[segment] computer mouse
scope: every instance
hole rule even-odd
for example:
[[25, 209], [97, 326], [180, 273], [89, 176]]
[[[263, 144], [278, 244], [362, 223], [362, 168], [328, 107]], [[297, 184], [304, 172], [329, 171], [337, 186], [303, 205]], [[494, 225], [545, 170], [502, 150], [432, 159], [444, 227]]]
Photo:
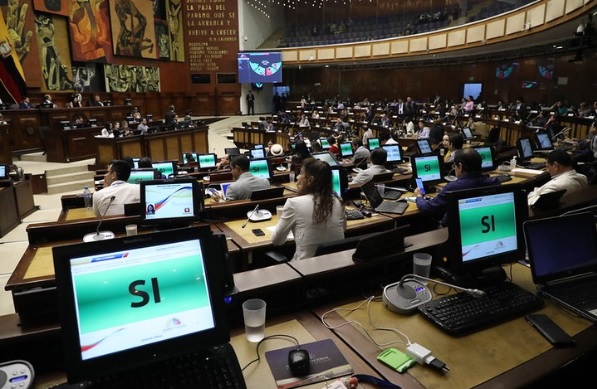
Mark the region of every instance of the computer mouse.
[[310, 359], [308, 351], [303, 349], [294, 349], [289, 352], [288, 359], [288, 363], [291, 373], [295, 376], [304, 376], [309, 374], [310, 368]]

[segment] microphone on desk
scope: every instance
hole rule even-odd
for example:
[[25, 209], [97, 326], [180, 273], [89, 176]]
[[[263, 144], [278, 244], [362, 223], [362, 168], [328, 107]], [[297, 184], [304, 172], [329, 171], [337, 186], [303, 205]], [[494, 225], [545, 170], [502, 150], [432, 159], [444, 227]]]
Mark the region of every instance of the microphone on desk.
[[260, 211], [259, 210], [259, 204], [257, 204], [254, 210], [251, 212], [249, 214], [246, 221], [245, 221], [241, 227], [241, 228], [245, 228], [248, 223], [253, 216], [259, 216]]
[[468, 293], [477, 298], [485, 296], [486, 292], [476, 289], [465, 288], [433, 279], [413, 274], [408, 274], [402, 277], [400, 281], [386, 286], [383, 291], [382, 297], [383, 305], [389, 310], [396, 313], [405, 314], [413, 312], [417, 307], [430, 301], [432, 296], [427, 286], [419, 281], [424, 280], [447, 286]]
[[96, 233], [90, 233], [85, 235], [83, 239], [84, 242], [88, 242], [112, 239], [115, 237], [114, 233], [110, 231], [101, 231], [100, 233], [100, 228], [106, 214], [109, 208], [115, 199], [114, 195], [109, 198], [109, 202], [103, 213], [100, 216], [100, 220], [96, 229]]

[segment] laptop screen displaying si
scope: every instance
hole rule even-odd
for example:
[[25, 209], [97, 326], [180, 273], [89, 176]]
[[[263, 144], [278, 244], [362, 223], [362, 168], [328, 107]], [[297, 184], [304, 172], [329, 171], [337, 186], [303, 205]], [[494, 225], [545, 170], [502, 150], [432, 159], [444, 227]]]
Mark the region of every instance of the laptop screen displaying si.
[[563, 216], [530, 220], [523, 224], [526, 244], [531, 265], [533, 280], [536, 284], [543, 284], [550, 281], [574, 275], [597, 271], [597, 235], [593, 213], [582, 213]]
[[229, 338], [223, 310], [223, 299], [219, 285], [219, 269], [214, 267], [215, 246], [210, 235], [199, 228], [187, 228], [127, 238], [57, 247], [53, 251], [61, 315], [61, 323], [65, 336], [66, 363], [69, 382], [93, 379], [99, 376], [125, 370], [227, 342]]

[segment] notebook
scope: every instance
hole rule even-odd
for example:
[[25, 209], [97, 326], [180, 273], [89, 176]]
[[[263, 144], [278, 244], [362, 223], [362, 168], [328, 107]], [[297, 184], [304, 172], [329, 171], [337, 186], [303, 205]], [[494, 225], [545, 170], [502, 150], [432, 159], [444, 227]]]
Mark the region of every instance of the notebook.
[[[555, 217], [529, 220], [523, 226], [533, 280], [536, 285], [538, 294], [552, 300], [557, 304], [565, 307], [581, 316], [597, 323], [597, 262], [597, 236], [595, 220], [593, 214], [588, 212]], [[589, 294], [583, 297], [583, 293]]]
[[391, 201], [384, 201], [376, 186], [372, 181], [368, 181], [361, 186], [362, 191], [365, 195], [373, 208], [377, 212], [391, 213], [398, 214], [403, 214], [408, 207], [408, 204], [405, 202]]
[[[94, 385], [113, 376], [140, 380], [149, 374], [160, 382], [164, 380], [176, 386], [175, 376], [169, 368], [177, 368], [181, 359], [202, 366], [222, 356], [230, 360], [227, 365], [234, 388], [246, 388], [236, 355], [230, 344], [223, 292], [224, 272], [222, 265], [224, 253], [207, 227], [189, 227], [109, 240], [54, 247], [53, 255], [64, 350], [67, 376], [69, 384], [89, 382]], [[135, 387], [146, 387], [139, 382], [133, 381]]]

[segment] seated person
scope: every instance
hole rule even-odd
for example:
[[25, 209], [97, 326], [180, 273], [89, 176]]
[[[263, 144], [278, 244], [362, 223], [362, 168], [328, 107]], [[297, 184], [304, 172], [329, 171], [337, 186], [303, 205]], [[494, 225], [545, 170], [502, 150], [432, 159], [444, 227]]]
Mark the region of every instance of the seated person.
[[391, 172], [384, 167], [387, 161], [387, 151], [380, 147], [373, 149], [370, 155], [371, 166], [358, 172], [356, 176], [351, 180], [351, 186], [356, 184], [361, 185], [371, 180], [374, 175]]
[[478, 152], [472, 148], [468, 148], [454, 151], [454, 162], [453, 166], [457, 180], [449, 182], [442, 188], [435, 198], [429, 199], [424, 198], [419, 188], [415, 189], [416, 204], [421, 214], [433, 217], [438, 220], [442, 227], [446, 227], [448, 223], [446, 211], [447, 207], [447, 192], [489, 186], [495, 186], [500, 185], [500, 181], [482, 173], [481, 166], [482, 160]]
[[294, 153], [291, 159], [292, 165], [300, 166], [306, 158], [312, 158], [311, 152], [310, 152], [308, 147], [304, 140], [298, 140], [295, 145]]
[[313, 257], [319, 244], [343, 239], [346, 223], [342, 202], [332, 191], [332, 173], [329, 164], [314, 158], [304, 160], [297, 182], [298, 196], [287, 199], [277, 225], [272, 235], [272, 244], [277, 245], [282, 245], [286, 242], [289, 232], [293, 232], [296, 248], [292, 261]]
[[353, 164], [357, 167], [362, 168], [367, 168], [367, 162], [371, 154], [369, 150], [363, 145], [363, 141], [357, 137], [352, 140], [352, 148], [354, 152], [353, 158], [345, 162], [345, 164]]
[[[126, 161], [120, 160], [115, 160], [110, 165], [104, 176], [104, 188], [93, 193], [93, 209], [96, 216], [125, 215], [124, 204], [135, 203], [140, 202], [140, 188], [138, 184], [131, 184], [127, 182], [130, 175], [131, 169], [130, 165]], [[110, 202], [111, 196], [114, 196], [114, 200]]]
[[144, 116], [142, 119], [141, 117], [141, 122], [138, 124], [137, 129], [140, 133], [141, 134], [145, 134], [149, 132], [149, 127], [147, 121], [147, 120]]
[[226, 154], [222, 156], [219, 161], [216, 165], [216, 171], [226, 171], [230, 170], [230, 156], [227, 154]]
[[454, 151], [463, 149], [464, 141], [464, 137], [459, 133], [453, 133], [448, 136], [448, 141], [447, 150], [444, 154], [444, 163], [447, 164], [454, 162]]
[[418, 123], [419, 128], [415, 134], [415, 135], [418, 139], [422, 139], [429, 138], [430, 133], [430, 129], [425, 123], [422, 119]]
[[141, 157], [138, 162], [138, 168], [151, 168], [153, 167], [151, 158], [147, 157]]
[[340, 151], [337, 145], [337, 141], [335, 137], [332, 135], [330, 135], [327, 139], [328, 143], [330, 146], [329, 150], [328, 148], [328, 152], [329, 152], [335, 156], [338, 156], [340, 152]]
[[[250, 173], [249, 169], [250, 165], [250, 161], [246, 155], [240, 155], [233, 158], [231, 162], [231, 172], [235, 182], [229, 186], [226, 195], [226, 199], [231, 200], [250, 199], [252, 192], [258, 190], [266, 189], [270, 188], [270, 181], [264, 178], [257, 177]], [[215, 194], [211, 197], [216, 201], [220, 201], [224, 198], [219, 194]]]
[[553, 192], [566, 188], [563, 198], [570, 196], [573, 193], [581, 190], [587, 187], [588, 181], [586, 176], [577, 172], [573, 167], [570, 155], [565, 150], [553, 150], [547, 155], [546, 167], [552, 179], [542, 186], [534, 189], [528, 196], [528, 204], [533, 205], [542, 194]]

